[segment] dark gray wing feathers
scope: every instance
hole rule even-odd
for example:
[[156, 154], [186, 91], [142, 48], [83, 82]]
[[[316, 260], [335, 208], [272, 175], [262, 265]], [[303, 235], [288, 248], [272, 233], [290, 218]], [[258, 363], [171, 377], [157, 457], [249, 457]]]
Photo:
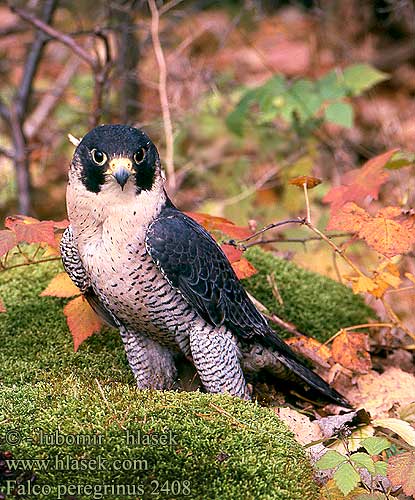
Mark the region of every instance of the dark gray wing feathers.
[[171, 205], [167, 205], [148, 228], [145, 240], [147, 251], [167, 279], [197, 311], [202, 318], [210, 324], [217, 326], [225, 325], [235, 334], [246, 341], [257, 342], [270, 348], [277, 353], [280, 361], [310, 385], [338, 404], [345, 406], [350, 406], [347, 401], [316, 374], [307, 368], [290, 348], [278, 336], [270, 327], [265, 319], [252, 303], [225, 255], [207, 231], [194, 221]]

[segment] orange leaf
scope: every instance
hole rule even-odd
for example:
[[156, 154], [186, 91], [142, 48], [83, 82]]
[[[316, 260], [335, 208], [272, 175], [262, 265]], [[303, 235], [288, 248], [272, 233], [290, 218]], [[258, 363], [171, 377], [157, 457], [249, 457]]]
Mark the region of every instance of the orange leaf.
[[254, 275], [258, 272], [254, 267], [247, 259], [243, 258], [242, 257], [239, 261], [231, 263], [234, 271], [239, 279], [247, 278]]
[[393, 486], [402, 486], [403, 491], [406, 495], [415, 497], [415, 452], [409, 451], [389, 458], [387, 470], [387, 475]]
[[0, 230], [0, 256], [3, 256], [17, 244], [15, 232], [8, 230]]
[[39, 221], [33, 218], [24, 216], [15, 216], [11, 217], [6, 217], [5, 226], [14, 231], [18, 242], [35, 243], [40, 243], [44, 242], [47, 243], [53, 247], [56, 247], [57, 243], [55, 238], [54, 227], [54, 221]]
[[334, 339], [332, 345], [332, 356], [334, 361], [347, 368], [357, 373], [362, 374], [367, 373], [371, 367], [371, 361], [369, 353], [369, 346], [367, 334], [355, 332], [344, 331]]
[[300, 337], [293, 337], [285, 340], [285, 342], [291, 346], [295, 351], [304, 356], [310, 359], [315, 363], [323, 367], [329, 367], [328, 361], [330, 360], [331, 356], [331, 351], [329, 347], [320, 343], [316, 340], [310, 337], [302, 336]]
[[53, 221], [54, 223], [54, 227], [55, 229], [59, 229], [63, 230], [67, 228], [69, 224], [69, 221], [66, 219], [61, 220], [63, 221]]
[[231, 264], [240, 260], [243, 252], [240, 249], [236, 248], [233, 245], [223, 244], [220, 246]]
[[394, 149], [371, 159], [360, 168], [352, 170], [343, 175], [341, 179], [341, 185], [333, 188], [327, 193], [323, 199], [324, 203], [331, 203], [331, 210], [336, 210], [347, 202], [351, 202], [362, 203], [368, 196], [376, 200], [378, 197], [380, 186], [385, 183], [389, 176], [389, 173], [383, 170], [384, 167], [390, 159], [399, 149]]
[[315, 177], [309, 176], [300, 176], [289, 180], [289, 184], [297, 186], [302, 188], [305, 183], [307, 188], [307, 189], [311, 189], [315, 187], [320, 184], [322, 183], [321, 179]]
[[208, 214], [200, 213], [186, 212], [186, 214], [197, 222], [209, 231], [220, 231], [228, 236], [238, 239], [243, 239], [253, 234], [250, 228], [246, 226], [237, 226], [232, 222], [222, 217], [212, 216]]
[[48, 285], [46, 289], [39, 295], [43, 296], [47, 296], [62, 297], [66, 298], [71, 297], [75, 295], [79, 295], [81, 293], [78, 287], [74, 284], [70, 278], [67, 273], [63, 272], [55, 276]]
[[348, 203], [343, 206], [332, 216], [326, 229], [335, 229], [357, 233], [359, 237], [365, 240], [368, 245], [388, 258], [409, 252], [415, 243], [415, 215], [409, 214], [403, 214], [399, 207], [387, 207], [378, 211], [374, 217], [363, 209], [359, 207], [354, 203]]
[[364, 209], [352, 202], [350, 202], [337, 209], [335, 213], [332, 210], [329, 222], [327, 226], [327, 230], [331, 230], [336, 229], [342, 231], [357, 233], [359, 232], [364, 224], [370, 221], [371, 217]]
[[1, 298], [0, 299], [0, 313], [2, 313], [6, 312], [6, 309], [4, 304]]
[[67, 303], [63, 310], [66, 317], [68, 326], [73, 338], [74, 346], [74, 351], [76, 352], [83, 341], [85, 340], [93, 334], [99, 332], [102, 326], [102, 323], [100, 319], [93, 310], [83, 296], [79, 296]]

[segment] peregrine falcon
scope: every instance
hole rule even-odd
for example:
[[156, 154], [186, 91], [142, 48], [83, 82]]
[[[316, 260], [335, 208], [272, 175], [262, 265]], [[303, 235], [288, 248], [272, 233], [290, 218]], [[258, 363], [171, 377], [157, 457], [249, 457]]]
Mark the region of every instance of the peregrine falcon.
[[158, 151], [147, 135], [141, 130], [124, 125], [102, 125], [89, 132], [77, 146], [70, 166], [67, 193], [67, 207], [70, 224], [63, 235], [61, 245], [62, 259], [66, 271], [99, 316], [120, 331], [127, 358], [139, 388], [172, 389], [177, 374], [175, 361], [180, 353], [193, 363], [206, 391], [212, 393], [226, 393], [246, 399], [252, 398], [244, 374], [266, 371], [278, 377], [286, 368], [337, 405], [349, 406], [347, 401], [316, 374], [309, 370], [277, 335], [251, 301], [221, 249], [207, 231], [173, 205], [165, 190]]

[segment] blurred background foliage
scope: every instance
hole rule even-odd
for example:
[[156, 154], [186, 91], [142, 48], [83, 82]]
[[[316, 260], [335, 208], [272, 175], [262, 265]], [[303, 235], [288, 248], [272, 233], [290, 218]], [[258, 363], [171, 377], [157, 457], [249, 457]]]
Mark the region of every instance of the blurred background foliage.
[[[412, 150], [415, 127], [414, 7], [411, 1], [395, 0], [237, 1], [174, 1], [157, 3], [160, 19], [158, 34], [166, 62], [168, 99], [173, 126], [176, 190], [170, 194], [179, 208], [227, 217], [238, 224], [259, 226], [282, 218], [304, 215], [304, 201], [298, 188], [287, 183], [291, 177], [313, 174], [324, 182], [310, 192], [314, 222], [323, 229], [328, 215], [321, 198], [343, 173], [362, 164], [367, 159], [393, 146]], [[103, 58], [104, 45], [98, 33], [104, 34], [110, 46], [111, 61], [103, 87], [103, 104], [99, 112], [99, 123], [127, 122], [146, 129], [164, 157], [166, 144], [158, 87], [159, 73], [151, 31], [152, 18], [147, 2], [123, 0], [101, 1], [59, 1], [51, 24], [97, 57]], [[95, 79], [90, 67], [62, 43], [53, 39], [47, 41], [33, 84], [24, 126], [30, 165], [32, 213], [40, 219], [59, 219], [65, 216], [66, 175], [73, 148], [66, 135], [82, 136], [90, 128]], [[34, 28], [12, 12], [9, 4], [0, 5], [0, 96], [8, 107], [18, 86], [35, 34]], [[304, 266], [336, 278], [329, 251], [318, 242], [310, 242], [304, 252], [298, 244], [277, 245], [282, 254], [292, 256]], [[0, 217], [19, 211], [19, 198], [12, 159], [0, 154]], [[414, 180], [409, 171], [397, 171], [395, 185], [396, 197], [410, 206]], [[44, 2], [16, 0], [13, 5], [39, 16]], [[0, 123], [0, 144], [3, 149], [14, 150], [9, 128], [4, 121]], [[43, 120], [36, 120], [52, 95], [56, 98]], [[283, 231], [291, 240], [304, 232], [300, 228]], [[311, 247], [316, 257], [311, 264], [307, 252]]]

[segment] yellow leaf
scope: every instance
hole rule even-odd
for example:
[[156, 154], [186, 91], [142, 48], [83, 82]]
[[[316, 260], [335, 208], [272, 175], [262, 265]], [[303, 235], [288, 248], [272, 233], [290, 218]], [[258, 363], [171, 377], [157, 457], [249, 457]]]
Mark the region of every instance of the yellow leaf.
[[78, 287], [74, 284], [70, 278], [67, 273], [63, 272], [55, 276], [44, 291], [39, 295], [44, 296], [65, 297], [63, 298], [72, 297], [81, 293]]

